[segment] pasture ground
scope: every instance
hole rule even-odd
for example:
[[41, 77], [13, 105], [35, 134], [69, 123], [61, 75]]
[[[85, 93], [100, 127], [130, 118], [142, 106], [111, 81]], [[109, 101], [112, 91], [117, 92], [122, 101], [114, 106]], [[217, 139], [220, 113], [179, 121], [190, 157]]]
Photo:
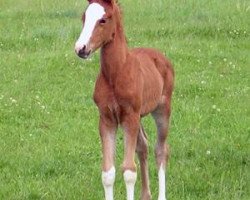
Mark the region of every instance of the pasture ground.
[[[95, 79], [99, 70], [99, 56], [97, 52], [91, 60], [85, 61], [78, 59], [74, 52], [74, 44], [81, 30], [81, 14], [86, 4], [84, 0], [67, 1], [63, 0], [0, 0], [0, 199], [6, 200], [41, 199], [72, 199], [95, 200], [103, 199], [103, 191], [100, 178], [101, 149], [98, 131], [98, 112], [92, 100], [92, 95]], [[173, 109], [169, 141], [171, 148], [171, 157], [168, 167], [168, 195], [170, 200], [204, 200], [208, 199], [227, 200], [250, 200], [249, 190], [250, 186], [250, 142], [249, 78], [250, 56], [250, 3], [246, 0], [188, 0], [166, 0], [148, 1], [120, 0], [124, 13], [124, 19], [128, 42], [131, 47], [145, 46], [158, 48], [166, 54], [174, 63], [176, 75], [176, 83], [173, 99]], [[157, 173], [154, 159], [155, 127], [149, 116], [143, 120], [149, 139], [151, 191], [152, 189], [153, 199], [157, 199]], [[123, 134], [119, 131], [117, 139], [117, 176], [115, 186], [115, 199], [125, 199], [125, 186], [119, 169], [123, 158]], [[138, 177], [136, 188], [136, 199], [139, 199], [140, 177]]]

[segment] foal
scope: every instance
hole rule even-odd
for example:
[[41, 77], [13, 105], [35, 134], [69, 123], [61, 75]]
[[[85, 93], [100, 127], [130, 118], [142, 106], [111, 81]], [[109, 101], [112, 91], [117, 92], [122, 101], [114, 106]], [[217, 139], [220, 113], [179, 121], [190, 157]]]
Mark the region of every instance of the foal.
[[159, 172], [159, 193], [158, 200], [165, 200], [165, 169], [168, 156], [168, 147], [166, 143], [170, 113], [170, 105], [173, 88], [174, 73], [170, 63], [165, 56], [156, 50], [147, 48], [142, 48], [128, 49], [121, 19], [120, 9], [115, 0], [89, 0], [89, 5], [83, 16], [83, 29], [75, 45], [75, 50], [78, 56], [82, 58], [88, 58], [90, 54], [99, 48], [101, 48], [100, 72], [96, 82], [94, 94], [94, 100], [99, 110], [100, 116], [100, 120], [99, 127], [102, 145], [103, 160], [102, 165], [102, 182], [104, 187], [106, 200], [113, 200], [113, 187], [115, 179], [115, 167], [114, 162], [116, 131], [119, 124], [123, 128], [125, 140], [124, 160], [122, 165], [127, 194], [127, 200], [134, 200], [134, 187], [137, 177], [135, 159], [135, 151], [138, 155], [140, 164], [142, 182], [141, 199], [146, 200], [151, 199], [148, 170], [147, 155], [148, 155], [146, 134], [140, 122], [141, 117], [151, 113], [156, 123], [158, 135], [155, 151], [156, 161]]

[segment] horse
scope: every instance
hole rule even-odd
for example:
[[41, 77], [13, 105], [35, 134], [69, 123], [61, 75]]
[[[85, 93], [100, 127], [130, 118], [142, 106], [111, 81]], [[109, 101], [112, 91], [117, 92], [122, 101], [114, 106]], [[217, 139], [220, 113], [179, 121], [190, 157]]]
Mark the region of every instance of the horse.
[[113, 200], [113, 189], [116, 171], [114, 161], [115, 154], [116, 132], [119, 125], [124, 133], [124, 158], [122, 166], [123, 177], [125, 182], [127, 200], [134, 200], [134, 189], [137, 177], [137, 173], [135, 161], [136, 152], [139, 158], [142, 184], [141, 193], [141, 199], [146, 200], [151, 199], [151, 195], [149, 182], [148, 161], [147, 162], [148, 152], [147, 135], [141, 122], [141, 118], [149, 114], [153, 116], [157, 129], [157, 141], [155, 147], [155, 155], [158, 172], [159, 188], [158, 200], [166, 200], [166, 181], [165, 179], [166, 167], [169, 155], [169, 147], [166, 141], [168, 133], [171, 108], [171, 99], [174, 83], [174, 71], [171, 62], [161, 53], [157, 50], [150, 48], [137, 48], [129, 49], [126, 41], [126, 37], [124, 31], [120, 6], [116, 0], [88, 0], [89, 5], [82, 16], [83, 28], [78, 39], [75, 44], [75, 52], [81, 58], [86, 59], [99, 48], [100, 50], [100, 71], [95, 84], [93, 99], [98, 108], [99, 114], [99, 130], [102, 146], [102, 182], [106, 200]]

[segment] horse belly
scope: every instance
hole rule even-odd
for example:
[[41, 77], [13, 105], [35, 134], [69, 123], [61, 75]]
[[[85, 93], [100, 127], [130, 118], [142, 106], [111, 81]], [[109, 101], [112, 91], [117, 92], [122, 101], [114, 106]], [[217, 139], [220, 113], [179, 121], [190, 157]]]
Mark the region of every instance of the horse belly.
[[156, 68], [153, 62], [150, 60], [152, 62], [145, 62], [144, 65], [142, 65], [141, 69], [143, 81], [142, 103], [141, 114], [141, 115], [145, 115], [152, 111], [156, 108], [160, 101], [162, 96], [163, 86], [163, 79], [159, 72]]

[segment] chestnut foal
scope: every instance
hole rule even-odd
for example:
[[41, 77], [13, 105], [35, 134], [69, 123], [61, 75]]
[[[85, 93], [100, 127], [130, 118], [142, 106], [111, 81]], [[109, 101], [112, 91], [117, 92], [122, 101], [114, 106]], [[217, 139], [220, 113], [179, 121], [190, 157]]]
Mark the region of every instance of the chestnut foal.
[[101, 47], [101, 69], [95, 85], [94, 100], [99, 109], [100, 117], [99, 127], [102, 144], [103, 161], [102, 166], [102, 182], [104, 187], [106, 200], [113, 200], [113, 187], [115, 179], [115, 167], [114, 163], [116, 131], [120, 124], [124, 132], [125, 142], [123, 169], [123, 173], [126, 186], [127, 196], [127, 200], [134, 200], [134, 188], [137, 177], [135, 159], [135, 151], [139, 156], [142, 183], [141, 200], [146, 200], [151, 199], [151, 195], [149, 185], [149, 181], [147, 157], [148, 155], [146, 134], [140, 122], [141, 117], [151, 113], [155, 121], [157, 127], [158, 137], [155, 149], [156, 162], [158, 167], [159, 189], [159, 193], [158, 200], [165, 200], [165, 169], [168, 156], [168, 147], [166, 143], [170, 114], [170, 105], [173, 88], [174, 73], [170, 63], [165, 56], [156, 50], [147, 48], [137, 48], [129, 50], [127, 45], [122, 23], [121, 18], [120, 9], [115, 0], [89, 0], [89, 5], [83, 15], [83, 29], [75, 45], [75, 50], [78, 56], [82, 58], [86, 58], [97, 49]]

